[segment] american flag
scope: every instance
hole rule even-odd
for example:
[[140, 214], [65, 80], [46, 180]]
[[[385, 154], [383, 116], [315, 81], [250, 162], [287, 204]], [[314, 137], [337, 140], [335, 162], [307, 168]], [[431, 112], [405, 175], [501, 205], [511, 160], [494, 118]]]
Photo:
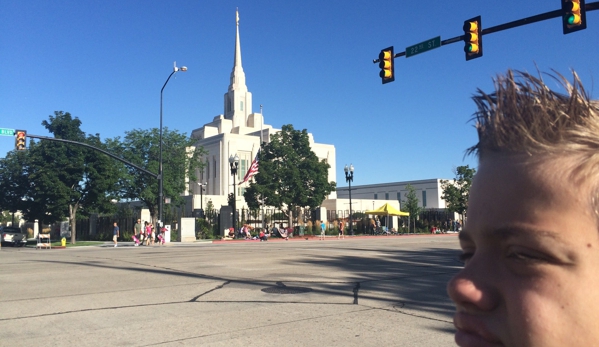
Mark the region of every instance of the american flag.
[[259, 149], [255, 157], [255, 158], [252, 163], [244, 177], [243, 181], [240, 184], [247, 182], [249, 179], [258, 173], [258, 163]]

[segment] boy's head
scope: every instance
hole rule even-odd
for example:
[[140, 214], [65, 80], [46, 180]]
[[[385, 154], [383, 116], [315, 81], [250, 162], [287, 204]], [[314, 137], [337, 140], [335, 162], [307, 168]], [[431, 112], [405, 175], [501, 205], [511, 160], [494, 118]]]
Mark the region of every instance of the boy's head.
[[487, 94], [479, 90], [474, 99], [478, 107], [475, 117], [480, 142], [467, 151], [479, 156], [479, 167], [471, 188], [467, 222], [459, 237], [466, 266], [448, 283], [448, 291], [457, 308], [454, 320], [457, 329], [456, 342], [461, 346], [599, 346], [599, 291], [599, 204], [598, 200], [599, 178], [599, 103], [589, 99], [575, 73], [571, 84], [561, 75], [549, 78], [565, 88], [565, 95], [551, 91], [542, 79], [529, 74], [508, 72], [495, 80], [495, 92]]

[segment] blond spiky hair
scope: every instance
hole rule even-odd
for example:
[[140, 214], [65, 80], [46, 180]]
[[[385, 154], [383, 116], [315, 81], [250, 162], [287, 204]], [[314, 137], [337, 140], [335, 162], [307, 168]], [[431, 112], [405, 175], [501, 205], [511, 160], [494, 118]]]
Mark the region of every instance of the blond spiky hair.
[[576, 73], [572, 70], [573, 80], [572, 84], [562, 75], [554, 71], [555, 75], [547, 74], [566, 90], [566, 94], [559, 94], [549, 89], [541, 78], [523, 72], [508, 70], [506, 75], [494, 78], [495, 92], [487, 94], [479, 89], [473, 99], [479, 108], [473, 118], [479, 137], [479, 143], [467, 149], [467, 154], [477, 154], [480, 161], [493, 154], [522, 155], [530, 157], [529, 163], [542, 162], [559, 158], [570, 158], [568, 165], [562, 167], [561, 172], [567, 180], [584, 191], [589, 191], [588, 200], [599, 224], [599, 101], [590, 99]]
[[[577, 74], [573, 71], [573, 82], [571, 83], [562, 75], [554, 71], [555, 75], [547, 75], [559, 83], [566, 90], [567, 94], [559, 94], [549, 89], [541, 78], [524, 72], [508, 70], [505, 76], [500, 75], [494, 79], [495, 92], [488, 94], [479, 89], [473, 97], [478, 109], [473, 118], [479, 137], [479, 143], [469, 148], [466, 154], [477, 154], [481, 160], [487, 153], [522, 154], [534, 155], [543, 154], [578, 154], [589, 159], [599, 153], [599, 101], [591, 100], [584, 88]], [[599, 162], [599, 158], [595, 158], [595, 167]]]

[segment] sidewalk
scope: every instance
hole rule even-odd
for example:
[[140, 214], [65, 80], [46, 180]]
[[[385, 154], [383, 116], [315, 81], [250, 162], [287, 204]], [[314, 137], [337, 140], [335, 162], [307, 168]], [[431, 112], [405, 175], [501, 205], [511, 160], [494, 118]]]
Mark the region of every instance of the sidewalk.
[[[324, 240], [319, 240], [319, 235], [307, 235], [290, 237], [288, 240], [277, 237], [269, 238], [267, 242], [277, 242], [300, 241], [340, 241], [349, 240], [372, 239], [407, 237], [429, 237], [433, 236], [438, 237], [457, 236], [458, 232], [451, 232], [443, 234], [413, 234], [391, 235], [356, 235], [352, 236], [346, 235], [344, 239], [338, 239], [336, 235], [326, 235]], [[252, 240], [237, 239], [223, 240], [219, 240], [215, 239], [211, 243], [252, 242], [260, 242], [260, 239]]]
[[[278, 237], [269, 238], [267, 242], [287, 242], [308, 241], [312, 242], [333, 241], [337, 241], [341, 242], [345, 241], [392, 238], [404, 238], [427, 237], [446, 237], [457, 236], [458, 232], [449, 232], [441, 234], [413, 234], [391, 235], [353, 235], [355, 236], [346, 235], [344, 239], [338, 239], [336, 235], [326, 235], [324, 240], [320, 240], [318, 235], [307, 235], [290, 237], [288, 240]], [[180, 242], [176, 241], [167, 243], [163, 245], [155, 244], [150, 246], [140, 245], [137, 247], [142, 248], [154, 248], [180, 246], [188, 246], [192, 245], [232, 243], [236, 244], [250, 242], [260, 242], [260, 239], [253, 239], [249, 240], [243, 239], [229, 239], [225, 240], [221, 239], [217, 239], [211, 240], [207, 239], [205, 240], [197, 240], [193, 242]], [[125, 248], [135, 247], [135, 243], [131, 241], [119, 241], [117, 248], [127, 247]], [[103, 244], [89, 247], [115, 248], [113, 241], [107, 241]]]

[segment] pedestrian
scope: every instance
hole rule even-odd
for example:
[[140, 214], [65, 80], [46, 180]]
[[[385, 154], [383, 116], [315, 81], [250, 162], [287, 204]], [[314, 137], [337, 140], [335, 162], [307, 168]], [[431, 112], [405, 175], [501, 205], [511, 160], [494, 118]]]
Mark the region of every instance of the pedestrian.
[[118, 226], [117, 223], [118, 222], [114, 222], [113, 233], [113, 237], [114, 247], [117, 247], [118, 239], [120, 231]]
[[248, 225], [246, 224], [244, 224], [242, 228], [242, 236], [243, 234], [246, 240], [253, 238], [251, 236], [251, 233]]
[[285, 239], [286, 240], [288, 240], [289, 235], [288, 234], [288, 229], [283, 226], [285, 225], [281, 225], [281, 227], [278, 231], [281, 237]]
[[259, 238], [261, 242], [264, 241], [268, 241], [268, 237], [266, 232], [264, 231], [266, 230], [261, 230], [259, 234]]
[[157, 241], [161, 246], [165, 244], [165, 237], [166, 227], [162, 227], [160, 230], [160, 232], [157, 236]]
[[[573, 82], [558, 73], [535, 76], [524, 72], [509, 71], [504, 75], [499, 75], [494, 81], [495, 90], [488, 94], [479, 89], [473, 98], [479, 109], [473, 114], [479, 142], [466, 151], [478, 158], [477, 172], [472, 181], [468, 204], [468, 227], [460, 231], [459, 238], [464, 266], [449, 282], [447, 290], [456, 307], [453, 321], [456, 328], [455, 341], [459, 346], [599, 346], [599, 293], [596, 289], [599, 284], [598, 190], [599, 186], [599, 100], [592, 100], [576, 73], [572, 72]], [[557, 84], [565, 93], [558, 93], [549, 87]]]
[[142, 225], [141, 224], [141, 219], [140, 220], [139, 218], [134, 226], [134, 233], [133, 237], [135, 244], [135, 246], [139, 246], [139, 239], [141, 236]]
[[144, 221], [144, 222], [141, 229], [140, 240], [140, 244], [143, 245], [145, 244], [146, 238], [146, 231], [148, 223], [148, 221]]
[[340, 221], [339, 226], [339, 230], [338, 239], [342, 238], [343, 240], [344, 238], [344, 222], [342, 221]]
[[320, 227], [321, 225], [321, 232], [319, 240], [325, 240], [325, 235], [326, 225], [324, 221], [322, 221]]
[[151, 231], [151, 224], [150, 222], [146, 222], [145, 225], [145, 236], [144, 241], [146, 246], [149, 246]]
[[150, 238], [150, 242], [152, 246], [154, 245], [156, 232], [155, 228], [153, 224], [150, 224], [151, 228]]

